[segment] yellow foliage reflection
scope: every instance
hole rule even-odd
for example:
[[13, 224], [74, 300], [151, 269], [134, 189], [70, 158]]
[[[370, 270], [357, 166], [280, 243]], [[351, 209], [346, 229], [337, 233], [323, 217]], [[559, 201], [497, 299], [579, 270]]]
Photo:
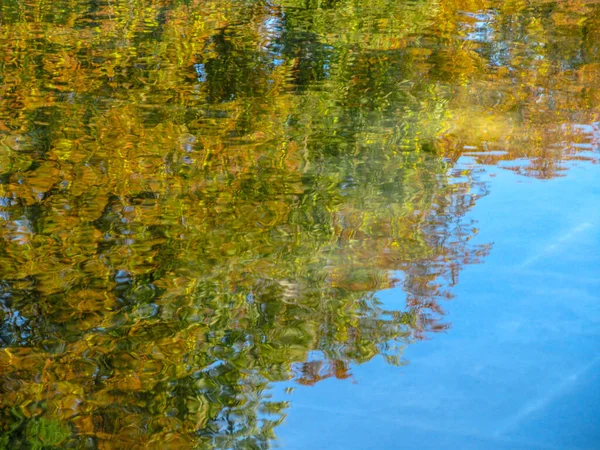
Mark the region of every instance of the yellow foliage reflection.
[[[486, 188], [472, 173], [451, 170], [462, 155], [545, 179], [559, 175], [569, 159], [597, 160], [600, 94], [600, 9], [594, 1], [532, 1], [434, 0], [419, 2], [344, 0], [221, 1], [181, 0], [83, 1], [5, 0], [0, 11], [0, 448], [266, 448], [288, 405], [270, 400], [265, 391], [271, 382], [292, 379], [308, 386], [328, 377], [350, 378], [352, 365], [380, 356], [400, 365], [403, 346], [429, 332], [446, 329], [439, 301], [450, 297], [463, 265], [479, 262], [489, 249], [469, 243], [476, 231], [465, 215]], [[396, 285], [406, 293], [404, 309], [386, 311], [374, 294]]]

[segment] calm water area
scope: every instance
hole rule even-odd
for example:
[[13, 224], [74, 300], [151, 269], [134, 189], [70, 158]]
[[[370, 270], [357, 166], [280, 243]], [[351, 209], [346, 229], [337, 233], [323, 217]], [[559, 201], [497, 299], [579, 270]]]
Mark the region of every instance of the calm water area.
[[597, 0], [215, 0], [0, 0], [0, 450], [25, 449], [539, 449], [600, 449], [600, 5]]

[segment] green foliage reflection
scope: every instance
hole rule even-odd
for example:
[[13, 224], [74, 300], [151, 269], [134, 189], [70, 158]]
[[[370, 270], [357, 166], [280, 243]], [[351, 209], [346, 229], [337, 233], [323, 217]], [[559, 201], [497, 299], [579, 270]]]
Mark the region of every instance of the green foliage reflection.
[[[271, 382], [293, 379], [308, 386], [328, 377], [349, 378], [351, 367], [379, 355], [399, 365], [403, 346], [427, 332], [445, 329], [439, 301], [448, 297], [463, 265], [477, 262], [489, 249], [468, 243], [476, 231], [465, 215], [486, 188], [473, 174], [453, 164], [466, 151], [483, 164], [501, 162], [525, 174], [545, 178], [558, 176], [566, 159], [595, 159], [592, 149], [598, 132], [600, 8], [592, 2], [501, 2], [460, 0], [408, 2], [346, 0], [330, 1], [121, 1], [3, 1], [0, 7], [0, 391], [0, 448], [267, 448], [288, 404], [272, 401], [267, 392]], [[392, 311], [383, 307], [374, 292], [394, 286], [402, 287], [407, 297]], [[526, 165], [506, 162], [525, 158]]]

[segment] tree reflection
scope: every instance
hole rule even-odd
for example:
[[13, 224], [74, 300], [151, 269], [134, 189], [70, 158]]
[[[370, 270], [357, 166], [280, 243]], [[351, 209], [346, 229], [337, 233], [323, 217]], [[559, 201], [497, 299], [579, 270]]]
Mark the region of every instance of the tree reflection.
[[[326, 378], [351, 378], [351, 367], [379, 355], [398, 365], [405, 345], [429, 332], [447, 329], [439, 301], [449, 298], [463, 266], [480, 261], [489, 249], [469, 243], [476, 230], [466, 215], [486, 188], [472, 173], [454, 168], [454, 162], [467, 150], [482, 163], [528, 157], [527, 175], [556, 177], [566, 158], [594, 158], [587, 151], [597, 138], [598, 58], [591, 39], [598, 34], [598, 7], [587, 2], [510, 4], [480, 1], [402, 2], [265, 2], [143, 1], [82, 2], [4, 1], [0, 8], [0, 215], [2, 244], [0, 248], [0, 390], [0, 448], [267, 448], [288, 405], [272, 401], [265, 391], [272, 382], [293, 379], [308, 386]], [[401, 287], [407, 298], [397, 310], [385, 309], [374, 293], [395, 286]]]

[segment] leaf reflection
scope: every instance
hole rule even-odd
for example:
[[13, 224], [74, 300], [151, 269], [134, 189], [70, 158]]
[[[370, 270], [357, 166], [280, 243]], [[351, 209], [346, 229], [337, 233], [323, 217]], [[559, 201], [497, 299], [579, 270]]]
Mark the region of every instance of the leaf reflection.
[[[600, 8], [593, 2], [394, 1], [143, 1], [9, 0], [0, 4], [0, 319], [0, 390], [0, 448], [264, 448], [275, 437], [274, 428], [283, 420], [287, 404], [271, 401], [266, 391], [271, 382], [293, 379], [308, 386], [326, 378], [350, 379], [352, 366], [379, 356], [400, 365], [404, 346], [432, 331], [447, 330], [440, 301], [449, 298], [463, 266], [481, 261], [490, 248], [469, 243], [476, 231], [466, 214], [487, 189], [475, 174], [454, 164], [467, 155], [481, 164], [498, 164], [541, 179], [560, 175], [566, 160], [597, 160], [598, 139]], [[397, 285], [407, 296], [396, 310], [385, 309], [374, 293]]]

